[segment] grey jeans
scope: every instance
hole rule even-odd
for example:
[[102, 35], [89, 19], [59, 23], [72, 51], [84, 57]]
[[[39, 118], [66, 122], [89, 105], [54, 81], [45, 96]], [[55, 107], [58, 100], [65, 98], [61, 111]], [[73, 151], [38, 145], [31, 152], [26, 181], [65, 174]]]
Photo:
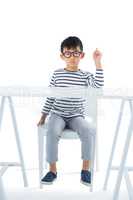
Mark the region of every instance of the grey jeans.
[[92, 156], [92, 150], [93, 144], [95, 137], [96, 130], [95, 129], [92, 125], [88, 123], [88, 121], [83, 118], [85, 117], [77, 116], [79, 117], [75, 117], [65, 118], [60, 116], [52, 112], [48, 120], [48, 127], [46, 137], [46, 159], [48, 163], [53, 163], [57, 161], [58, 159], [58, 143], [62, 133], [65, 127], [69, 128], [77, 132], [81, 141], [81, 155], [83, 160], [91, 160]]

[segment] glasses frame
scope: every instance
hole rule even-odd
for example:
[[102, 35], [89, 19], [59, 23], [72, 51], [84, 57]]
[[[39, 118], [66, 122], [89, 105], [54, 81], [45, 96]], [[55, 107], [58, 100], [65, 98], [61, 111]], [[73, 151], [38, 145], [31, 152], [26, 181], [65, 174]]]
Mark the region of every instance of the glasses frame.
[[[73, 54], [73, 57], [79, 58], [82, 53], [81, 51], [77, 51], [69, 52], [71, 51], [66, 51], [62, 53], [65, 58], [69, 58], [72, 57]], [[66, 56], [65, 53], [69, 53], [70, 55], [71, 56]], [[79, 53], [79, 55], [77, 56], [75, 56], [75, 53]]]

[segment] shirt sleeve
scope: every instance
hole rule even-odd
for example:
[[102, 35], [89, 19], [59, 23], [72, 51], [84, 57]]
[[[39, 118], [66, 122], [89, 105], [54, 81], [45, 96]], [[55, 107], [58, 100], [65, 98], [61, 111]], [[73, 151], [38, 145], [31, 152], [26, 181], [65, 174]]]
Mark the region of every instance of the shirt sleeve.
[[103, 69], [96, 69], [96, 71], [95, 75], [91, 74], [88, 75], [87, 80], [89, 86], [96, 88], [100, 88], [104, 86], [104, 74]]
[[[42, 109], [42, 113], [49, 114], [50, 111], [54, 102], [55, 98], [53, 97], [47, 97], [44, 105]], [[54, 75], [52, 75], [49, 87], [51, 87], [55, 86], [55, 73], [52, 74]]]

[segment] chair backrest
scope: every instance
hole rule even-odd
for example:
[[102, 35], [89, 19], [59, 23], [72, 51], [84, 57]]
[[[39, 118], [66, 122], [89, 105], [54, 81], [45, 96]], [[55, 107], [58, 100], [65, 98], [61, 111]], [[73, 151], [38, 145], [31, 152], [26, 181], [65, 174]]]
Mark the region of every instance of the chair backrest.
[[97, 121], [96, 120], [97, 114], [97, 102], [96, 97], [90, 96], [86, 99], [85, 104], [85, 116], [93, 122]]

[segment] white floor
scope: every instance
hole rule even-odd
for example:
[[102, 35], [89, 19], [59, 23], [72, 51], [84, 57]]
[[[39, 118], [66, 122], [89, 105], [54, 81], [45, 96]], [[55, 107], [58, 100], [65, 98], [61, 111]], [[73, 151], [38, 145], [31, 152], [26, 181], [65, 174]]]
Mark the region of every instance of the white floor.
[[[30, 190], [19, 190], [15, 191], [16, 190], [9, 192], [8, 197], [11, 200], [45, 200], [43, 199], [50, 200], [66, 200], [70, 199], [83, 200], [103, 200], [111, 200], [112, 198], [112, 194], [108, 192], [104, 192], [98, 191], [100, 192], [95, 192], [91, 194], [87, 192], [75, 191], [62, 190], [54, 191], [55, 190], [50, 191], [46, 192], [48, 191]], [[119, 199], [122, 200], [127, 200], [128, 198], [126, 194], [124, 192]]]
[[[39, 189], [38, 176], [38, 170], [36, 169], [27, 171], [29, 186], [28, 188], [24, 188], [23, 185], [22, 177], [19, 169], [14, 168], [10, 168], [5, 174], [3, 177], [4, 186], [6, 191], [6, 195], [8, 200], [45, 200], [43, 199], [49, 200], [62, 199], [64, 200], [69, 199], [73, 199], [82, 200], [80, 199], [88, 200], [86, 199], [93, 200], [110, 200], [112, 199], [113, 191], [115, 180], [117, 174], [116, 172], [112, 172], [112, 176], [109, 182], [108, 188], [107, 192], [102, 190], [103, 184], [103, 176], [105, 176], [106, 175], [102, 172], [95, 172], [94, 185], [94, 192], [89, 192], [89, 187], [85, 186], [80, 183], [80, 173], [78, 172], [75, 173], [70, 171], [66, 172], [58, 172], [58, 177], [57, 181], [55, 181], [53, 185], [44, 185], [42, 189]], [[125, 185], [124, 181], [123, 180], [119, 197], [119, 200], [128, 200], [128, 196]]]

